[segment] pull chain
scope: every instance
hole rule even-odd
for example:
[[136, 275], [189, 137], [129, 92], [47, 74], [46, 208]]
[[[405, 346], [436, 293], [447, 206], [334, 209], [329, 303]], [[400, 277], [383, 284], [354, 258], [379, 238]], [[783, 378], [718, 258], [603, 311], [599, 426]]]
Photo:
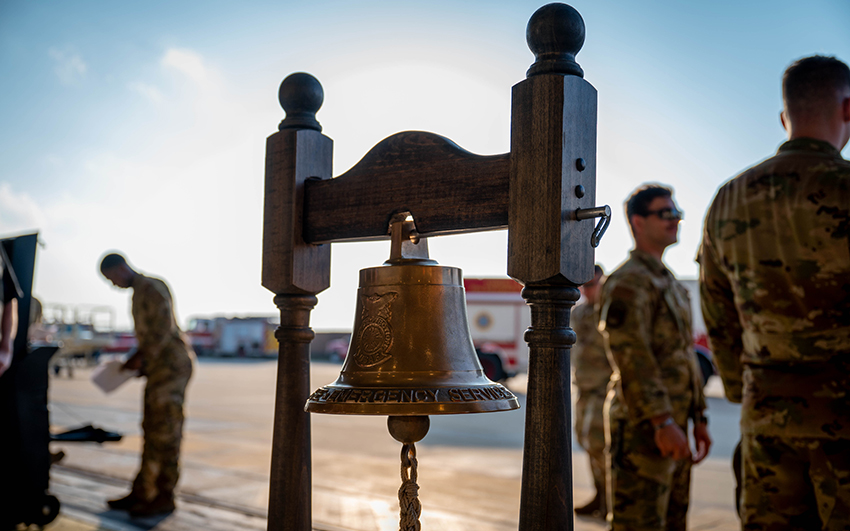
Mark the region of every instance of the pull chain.
[[398, 491], [400, 511], [400, 531], [421, 531], [421, 526], [419, 519], [421, 512], [421, 505], [418, 498], [417, 469], [416, 451], [413, 443], [403, 444], [401, 452], [401, 474], [402, 484]]

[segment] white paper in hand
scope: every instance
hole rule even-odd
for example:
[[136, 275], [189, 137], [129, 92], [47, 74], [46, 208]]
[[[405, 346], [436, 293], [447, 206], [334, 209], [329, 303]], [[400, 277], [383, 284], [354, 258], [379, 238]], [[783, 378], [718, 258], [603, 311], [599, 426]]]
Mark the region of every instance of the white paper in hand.
[[130, 379], [136, 376], [137, 372], [133, 371], [122, 370], [123, 361], [118, 359], [112, 359], [99, 364], [92, 373], [91, 379], [95, 385], [107, 394], [113, 391]]

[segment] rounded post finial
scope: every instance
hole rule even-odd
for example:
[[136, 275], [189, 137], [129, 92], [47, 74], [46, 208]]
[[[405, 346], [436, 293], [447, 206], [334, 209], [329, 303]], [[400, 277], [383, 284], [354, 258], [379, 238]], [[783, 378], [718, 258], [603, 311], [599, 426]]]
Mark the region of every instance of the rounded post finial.
[[324, 94], [321, 84], [314, 76], [303, 72], [297, 72], [289, 75], [282, 82], [279, 89], [279, 101], [286, 114], [284, 119], [279, 126], [279, 130], [290, 129], [310, 129], [318, 131], [323, 130], [320, 124], [316, 119], [316, 114], [323, 102]]
[[585, 24], [579, 12], [569, 5], [561, 3], [552, 3], [539, 8], [532, 16], [527, 24], [526, 37], [528, 46], [535, 55], [535, 61], [527, 72], [527, 77], [542, 74], [554, 74], [575, 75], [583, 78], [584, 72], [575, 60], [576, 55], [582, 48], [585, 38]]

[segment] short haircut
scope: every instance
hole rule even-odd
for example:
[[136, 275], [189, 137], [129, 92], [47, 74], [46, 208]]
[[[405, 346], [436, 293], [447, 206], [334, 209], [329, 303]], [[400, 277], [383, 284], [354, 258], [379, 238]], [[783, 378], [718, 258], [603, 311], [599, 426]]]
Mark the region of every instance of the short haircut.
[[125, 257], [120, 254], [112, 253], [105, 256], [102, 260], [100, 266], [101, 273], [104, 273], [108, 270], [120, 265], [127, 263]]
[[843, 62], [832, 56], [815, 55], [797, 60], [787, 68], [783, 76], [782, 83], [783, 101], [787, 112], [793, 115], [829, 113], [832, 104], [841, 96], [841, 92], [850, 88], [850, 68]]
[[631, 228], [631, 217], [634, 215], [647, 216], [649, 213], [649, 206], [653, 200], [659, 197], [672, 197], [673, 191], [671, 188], [663, 186], [659, 184], [646, 184], [635, 190], [627, 200], [625, 204], [627, 220]]
[[604, 271], [602, 267], [598, 264], [594, 264], [594, 277], [599, 276], [604, 276]]

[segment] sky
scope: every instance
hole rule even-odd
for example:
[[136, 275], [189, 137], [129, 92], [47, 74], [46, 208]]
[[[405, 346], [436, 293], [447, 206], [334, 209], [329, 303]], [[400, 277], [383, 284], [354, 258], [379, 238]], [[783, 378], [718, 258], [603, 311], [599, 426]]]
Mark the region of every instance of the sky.
[[[118, 328], [129, 327], [129, 292], [112, 287], [99, 275], [98, 262], [107, 251], [120, 250], [139, 271], [166, 279], [175, 297], [178, 320], [184, 327], [195, 316], [275, 315], [272, 294], [260, 286], [265, 141], [285, 116], [276, 98], [280, 81], [292, 72], [309, 72], [322, 82], [326, 99], [317, 117], [334, 144], [334, 175], [342, 174], [383, 138], [405, 129], [437, 132], [476, 154], [509, 152], [511, 86], [523, 80], [533, 58], [525, 42], [526, 21], [543, 3], [523, 0], [333, 1], [111, 1], [1, 0], [0, 5], [0, 238], [38, 231], [40, 239], [34, 293], [46, 305], [113, 307]], [[679, 244], [666, 251], [665, 262], [681, 278], [697, 277], [695, 260], [703, 216], [717, 188], [739, 171], [771, 155], [785, 138], [779, 121], [781, 72], [795, 59], [820, 52], [850, 61], [850, 3], [846, 0], [772, 0], [693, 2], [666, 0], [574, 0], [587, 25], [585, 46], [576, 58], [598, 93], [597, 203], [611, 205], [615, 215], [595, 258], [609, 272], [625, 259], [631, 246], [622, 203], [640, 183], [657, 182], [672, 186], [684, 215]], [[311, 322], [316, 330], [351, 329], [359, 268], [379, 266], [389, 255], [389, 242], [332, 244], [331, 288], [321, 294]], [[431, 257], [443, 264], [462, 268], [466, 277], [497, 277], [506, 275], [506, 232], [430, 238]]]

